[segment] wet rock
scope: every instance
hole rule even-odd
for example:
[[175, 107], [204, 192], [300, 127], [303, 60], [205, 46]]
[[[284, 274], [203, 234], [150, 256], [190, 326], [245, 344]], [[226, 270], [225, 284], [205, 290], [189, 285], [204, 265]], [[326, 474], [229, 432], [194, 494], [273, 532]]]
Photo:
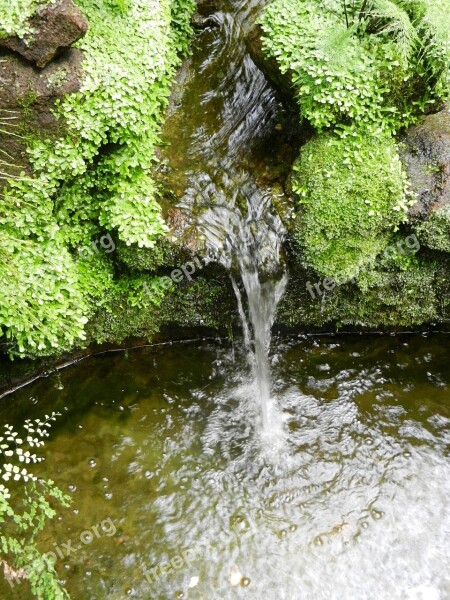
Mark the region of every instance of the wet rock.
[[290, 72], [283, 74], [280, 70], [278, 63], [276, 59], [267, 57], [263, 50], [262, 43], [262, 29], [260, 25], [255, 25], [250, 31], [246, 39], [246, 43], [247, 49], [255, 64], [264, 74], [269, 82], [279, 91], [283, 98], [291, 103], [295, 103], [295, 91], [292, 82], [292, 73]]
[[88, 29], [88, 22], [77, 6], [70, 0], [59, 0], [46, 6], [40, 7], [29, 20], [28, 24], [32, 34], [24, 40], [14, 35], [0, 40], [0, 46], [6, 48], [19, 54], [39, 68], [43, 68], [63, 50], [69, 48], [72, 44], [85, 35]]
[[68, 94], [79, 91], [81, 83], [83, 53], [77, 49], [70, 49], [63, 55], [40, 71], [18, 55], [8, 53], [0, 57], [0, 118], [7, 116], [8, 119], [0, 129], [0, 148], [9, 155], [8, 161], [12, 166], [8, 168], [8, 175], [18, 175], [21, 171], [30, 172], [26, 149], [25, 136], [29, 134], [46, 138], [60, 136], [64, 125], [53, 113], [56, 100], [61, 99]]
[[418, 200], [410, 211], [416, 234], [421, 244], [435, 250], [450, 252], [450, 105], [446, 105], [440, 112], [424, 117], [419, 124], [411, 128], [404, 137], [400, 152], [409, 177], [411, 187]]
[[423, 118], [420, 123], [410, 128], [402, 141], [400, 152], [409, 177], [412, 190], [417, 196], [417, 202], [411, 209], [411, 216], [425, 218], [433, 212], [442, 208], [450, 202], [450, 105], [446, 105], [443, 110], [435, 114], [429, 115]]
[[220, 10], [221, 6], [219, 0], [197, 0], [197, 7], [196, 11], [198, 15], [204, 16], [208, 16]]
[[184, 251], [188, 255], [206, 255], [205, 238], [198, 230], [195, 224], [186, 213], [177, 207], [172, 206], [165, 213], [165, 219], [170, 229], [171, 234], [176, 241], [176, 245]]
[[219, 28], [220, 24], [212, 15], [204, 16], [198, 13], [194, 13], [191, 18], [191, 23], [194, 28], [199, 30], [206, 29], [212, 27]]

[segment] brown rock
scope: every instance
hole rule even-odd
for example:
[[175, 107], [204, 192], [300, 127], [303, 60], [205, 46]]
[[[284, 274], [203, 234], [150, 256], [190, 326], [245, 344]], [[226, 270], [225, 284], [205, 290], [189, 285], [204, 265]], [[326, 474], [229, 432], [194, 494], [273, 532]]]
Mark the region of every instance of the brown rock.
[[71, 0], [58, 0], [53, 3], [38, 9], [28, 22], [29, 27], [33, 33], [24, 40], [14, 35], [0, 40], [0, 45], [19, 54], [40, 68], [44, 67], [64, 49], [69, 48], [72, 44], [85, 35], [88, 29], [88, 22], [79, 9]]
[[68, 94], [79, 91], [81, 82], [83, 53], [77, 49], [69, 49], [64, 55], [56, 59], [44, 69], [39, 70], [18, 55], [8, 54], [0, 57], [0, 122], [3, 118], [4, 124], [0, 128], [0, 141], [1, 159], [15, 166], [8, 169], [9, 175], [19, 175], [21, 171], [30, 172], [26, 148], [25, 134], [46, 138], [63, 136], [64, 123], [53, 114], [55, 100], [64, 98]]
[[417, 202], [411, 209], [411, 217], [425, 218], [430, 214], [442, 208], [450, 203], [450, 106], [446, 105], [440, 112], [423, 117], [420, 123], [410, 128], [403, 139], [400, 148], [400, 153], [407, 172], [412, 190], [417, 195]]

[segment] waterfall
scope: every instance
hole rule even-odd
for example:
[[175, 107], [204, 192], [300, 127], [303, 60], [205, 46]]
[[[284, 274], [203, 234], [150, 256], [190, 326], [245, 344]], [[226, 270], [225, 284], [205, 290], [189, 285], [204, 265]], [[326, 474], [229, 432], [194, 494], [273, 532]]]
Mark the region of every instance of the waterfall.
[[212, 25], [199, 34], [183, 83], [181, 103], [175, 113], [171, 144], [173, 170], [184, 178], [180, 207], [195, 219], [197, 228], [205, 235], [207, 252], [230, 272], [237, 302], [264, 429], [270, 429], [270, 390], [269, 351], [272, 327], [278, 303], [283, 293], [287, 278], [281, 255], [284, 227], [272, 207], [273, 191], [258, 180], [257, 173], [261, 166], [251, 153], [258, 141], [262, 143], [276, 126], [280, 104], [262, 72], [254, 64], [247, 52], [245, 37], [264, 3], [243, 0], [227, 3], [207, 19]]
[[[281, 245], [284, 233], [284, 229], [280, 219], [270, 212], [271, 203], [269, 195], [263, 195], [254, 185], [244, 181], [238, 185], [234, 198], [222, 192], [223, 204], [216, 202], [203, 212], [199, 218], [198, 226], [205, 235], [209, 252], [219, 262], [229, 270], [238, 269], [246, 297], [247, 311], [245, 311], [241, 291], [232, 274], [231, 278], [236, 297], [250, 364], [253, 371], [264, 431], [269, 431], [271, 426], [270, 411], [270, 372], [268, 356], [270, 347], [271, 333], [277, 306], [287, 284], [287, 275], [281, 259]], [[236, 199], [245, 200], [245, 214], [236, 203]]]

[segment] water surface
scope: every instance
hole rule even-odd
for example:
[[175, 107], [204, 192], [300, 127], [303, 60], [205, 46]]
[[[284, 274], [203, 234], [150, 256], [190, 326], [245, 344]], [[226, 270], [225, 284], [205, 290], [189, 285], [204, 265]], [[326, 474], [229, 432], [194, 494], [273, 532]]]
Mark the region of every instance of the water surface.
[[[249, 377], [245, 353], [219, 343], [183, 344], [93, 357], [4, 398], [1, 405], [0, 422], [21, 423], [25, 417], [39, 417], [53, 409], [63, 412], [44, 451], [47, 461], [38, 466], [40, 474], [53, 478], [64, 491], [72, 490], [73, 505], [60, 513], [41, 539], [42, 550], [51, 551], [69, 542], [79, 550], [57, 561], [57, 570], [74, 599], [163, 599], [225, 600], [239, 598], [254, 600], [450, 599], [449, 555], [450, 511], [450, 425], [448, 336], [377, 336], [276, 338], [270, 358], [273, 377], [273, 397], [279, 416], [279, 431], [270, 439], [260, 437], [256, 391]], [[11, 590], [1, 582], [0, 598], [29, 598], [25, 583]], [[91, 543], [82, 544], [79, 536], [99, 525]]]

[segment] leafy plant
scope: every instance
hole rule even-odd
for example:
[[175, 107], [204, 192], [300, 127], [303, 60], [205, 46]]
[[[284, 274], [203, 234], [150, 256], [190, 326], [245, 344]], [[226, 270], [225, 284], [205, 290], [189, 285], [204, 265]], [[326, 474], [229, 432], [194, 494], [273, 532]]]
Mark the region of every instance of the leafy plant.
[[60, 584], [51, 559], [47, 556], [40, 553], [36, 544], [37, 535], [43, 530], [48, 519], [52, 519], [57, 514], [47, 498], [52, 499], [62, 506], [67, 507], [70, 503], [70, 497], [62, 493], [51, 480], [38, 479], [27, 467], [40, 462], [44, 459], [37, 456], [34, 450], [43, 446], [52, 422], [56, 420], [58, 413], [45, 416], [45, 420], [26, 420], [24, 426], [25, 433], [22, 437], [9, 425], [4, 425], [4, 431], [0, 436], [0, 477], [3, 483], [0, 483], [0, 520], [2, 527], [0, 538], [1, 563], [7, 579], [11, 586], [23, 580], [28, 580], [34, 596], [41, 600], [62, 600], [70, 598]]
[[[108, 230], [126, 244], [151, 249], [167, 230], [157, 199], [157, 189], [149, 173], [156, 160], [155, 151], [159, 141], [159, 131], [181, 53], [187, 49], [188, 37], [192, 31], [189, 20], [195, 5], [193, 0], [78, 0], [77, 4], [89, 20], [89, 32], [77, 44], [84, 52], [82, 85], [80, 92], [67, 96], [56, 106], [56, 113], [66, 126], [66, 135], [58, 139], [36, 139], [28, 141], [28, 152], [35, 176], [10, 179], [0, 198], [0, 330], [9, 342], [11, 354], [36, 356], [54, 354], [84, 341], [86, 323], [96, 310], [114, 296], [121, 279], [115, 277], [113, 258], [81, 261], [78, 249], [90, 245], [90, 241]], [[37, 5], [28, 1], [22, 15], [24, 20]], [[0, 1], [0, 22], [7, 9]], [[15, 0], [14, 7], [18, 7], [21, 0]]]
[[276, 59], [282, 72], [290, 75], [297, 95], [301, 119], [307, 119], [320, 134], [303, 148], [293, 171], [293, 189], [297, 196], [298, 214], [296, 236], [302, 246], [305, 263], [323, 275], [334, 277], [336, 281], [350, 279], [381, 252], [400, 223], [406, 220], [409, 196], [395, 142], [398, 131], [412, 124], [431, 105], [438, 105], [448, 97], [450, 64], [449, 0], [321, 0], [276, 0], [264, 9], [261, 19], [264, 49], [267, 55]]
[[[261, 22], [264, 34], [263, 41], [265, 52], [278, 61], [282, 72], [291, 73], [293, 83], [298, 95], [301, 116], [307, 119], [320, 131], [332, 127], [367, 126], [372, 132], [379, 128], [394, 133], [414, 121], [428, 103], [440, 101], [448, 96], [448, 86], [450, 33], [441, 23], [450, 17], [450, 3], [446, 0], [419, 0], [415, 2], [382, 0], [364, 0], [358, 3], [336, 0], [315, 3], [310, 0], [276, 0], [264, 10]], [[438, 23], [438, 5], [444, 12]], [[412, 80], [415, 84], [405, 88], [404, 83]], [[392, 93], [392, 86], [399, 88], [398, 93]]]

